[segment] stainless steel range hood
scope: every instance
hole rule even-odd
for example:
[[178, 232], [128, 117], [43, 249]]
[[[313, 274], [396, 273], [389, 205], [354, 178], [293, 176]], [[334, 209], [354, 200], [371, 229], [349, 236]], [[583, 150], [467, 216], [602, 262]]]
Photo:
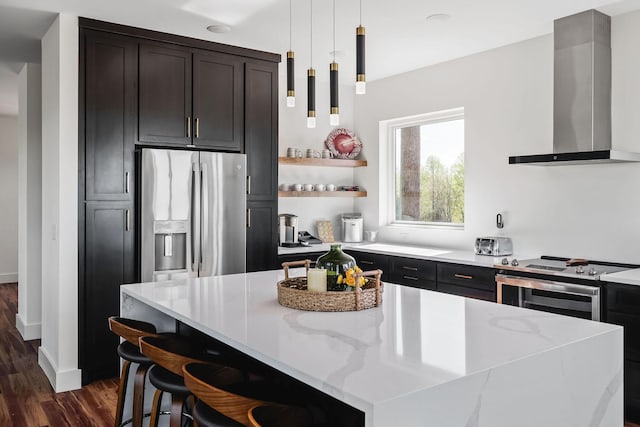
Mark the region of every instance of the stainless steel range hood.
[[554, 118], [553, 153], [509, 157], [509, 164], [559, 165], [572, 164], [631, 162], [640, 162], [640, 154], [611, 150], [611, 20], [609, 16], [595, 10], [589, 10], [584, 12], [559, 19], [554, 21]]

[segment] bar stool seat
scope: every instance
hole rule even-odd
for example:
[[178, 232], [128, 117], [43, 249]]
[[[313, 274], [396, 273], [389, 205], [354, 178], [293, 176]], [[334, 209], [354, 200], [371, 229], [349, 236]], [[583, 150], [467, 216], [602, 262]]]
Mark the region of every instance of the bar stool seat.
[[312, 420], [308, 412], [300, 407], [269, 404], [254, 407], [249, 410], [249, 416], [250, 426], [255, 427], [307, 427], [312, 425]]
[[191, 394], [189, 390], [184, 384], [183, 378], [157, 365], [151, 368], [148, 373], [149, 380], [156, 388], [169, 393], [186, 395]]
[[127, 341], [125, 341], [118, 345], [117, 349], [117, 353], [119, 357], [132, 363], [141, 364], [152, 364], [153, 362], [147, 357], [140, 353], [138, 346], [134, 345]]
[[197, 419], [198, 427], [245, 427], [245, 425], [225, 416], [219, 412], [213, 409], [203, 402], [200, 399], [196, 404], [193, 410], [193, 416], [196, 421]]

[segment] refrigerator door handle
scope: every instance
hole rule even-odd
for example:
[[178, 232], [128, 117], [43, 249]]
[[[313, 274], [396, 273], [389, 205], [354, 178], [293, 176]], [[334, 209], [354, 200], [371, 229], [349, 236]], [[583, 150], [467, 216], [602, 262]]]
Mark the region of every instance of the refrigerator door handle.
[[210, 249], [208, 235], [209, 237], [209, 190], [207, 164], [205, 163], [201, 163], [201, 198], [200, 207], [201, 211], [200, 216], [201, 220], [200, 237], [200, 262], [199, 275], [208, 271], [205, 265], [205, 257], [202, 255], [205, 253], [209, 254]]
[[191, 236], [190, 240], [191, 260], [191, 268], [192, 272], [197, 273], [198, 269], [198, 265], [196, 259], [196, 254], [199, 252], [196, 247], [196, 243], [199, 239], [196, 227], [199, 225], [199, 207], [197, 206], [199, 190], [199, 186], [197, 180], [199, 174], [198, 171], [198, 165], [195, 163], [192, 164], [191, 179], [191, 213], [190, 230]]

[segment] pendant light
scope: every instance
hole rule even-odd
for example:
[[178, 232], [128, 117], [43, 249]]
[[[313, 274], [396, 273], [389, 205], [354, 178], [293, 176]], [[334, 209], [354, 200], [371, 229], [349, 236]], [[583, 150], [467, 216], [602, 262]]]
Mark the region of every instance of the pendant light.
[[338, 69], [338, 64], [336, 63], [335, 34], [335, 0], [333, 0], [333, 61], [330, 65], [330, 125], [335, 126], [339, 125], [339, 103], [338, 84], [339, 80]]
[[287, 53], [287, 97], [286, 99], [287, 107], [295, 107], [295, 90], [294, 61], [294, 53], [292, 50], [292, 0], [290, 0], [290, 45], [289, 50]]
[[315, 128], [316, 126], [315, 94], [315, 71], [313, 67], [313, 0], [310, 0], [310, 66], [307, 72], [307, 127], [310, 128]]
[[360, 0], [360, 25], [356, 29], [356, 81], [355, 88], [356, 94], [366, 94], [365, 64], [365, 29], [362, 25], [362, 0]]

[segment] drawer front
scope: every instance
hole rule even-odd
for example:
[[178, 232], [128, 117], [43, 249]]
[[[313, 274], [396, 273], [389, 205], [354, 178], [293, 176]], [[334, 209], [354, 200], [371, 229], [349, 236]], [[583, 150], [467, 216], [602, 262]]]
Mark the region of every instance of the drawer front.
[[496, 302], [496, 293], [482, 289], [477, 288], [460, 286], [451, 284], [438, 282], [437, 287], [437, 291], [450, 294], [471, 298], [494, 302]]
[[388, 280], [388, 277], [390, 277], [390, 264], [388, 255], [373, 254], [364, 252], [353, 251], [349, 250], [348, 253], [355, 258], [358, 266], [364, 271], [380, 269], [383, 273], [382, 276], [382, 280]]
[[638, 314], [640, 305], [640, 288], [638, 287], [608, 283], [606, 286], [607, 292], [607, 310], [622, 312], [633, 314]]
[[624, 327], [624, 344], [625, 358], [632, 359], [640, 363], [640, 315], [633, 315], [622, 313], [609, 311], [607, 314], [607, 322], [614, 324], [619, 325]]
[[437, 271], [438, 283], [446, 283], [461, 286], [476, 288], [492, 292], [496, 292], [495, 273], [495, 269], [480, 267], [446, 263], [438, 263]]
[[310, 253], [302, 253], [294, 254], [278, 255], [278, 263], [279, 267], [283, 262], [288, 262], [299, 261], [309, 259], [312, 263], [312, 267], [317, 260], [319, 256], [320, 256], [325, 252], [314, 252]]
[[396, 278], [405, 276], [432, 281], [436, 282], [436, 263], [432, 261], [397, 257], [392, 257], [392, 277]]
[[436, 291], [436, 282], [431, 280], [426, 279], [413, 276], [409, 274], [393, 274], [388, 280], [393, 283], [416, 288], [423, 289], [432, 290]]

